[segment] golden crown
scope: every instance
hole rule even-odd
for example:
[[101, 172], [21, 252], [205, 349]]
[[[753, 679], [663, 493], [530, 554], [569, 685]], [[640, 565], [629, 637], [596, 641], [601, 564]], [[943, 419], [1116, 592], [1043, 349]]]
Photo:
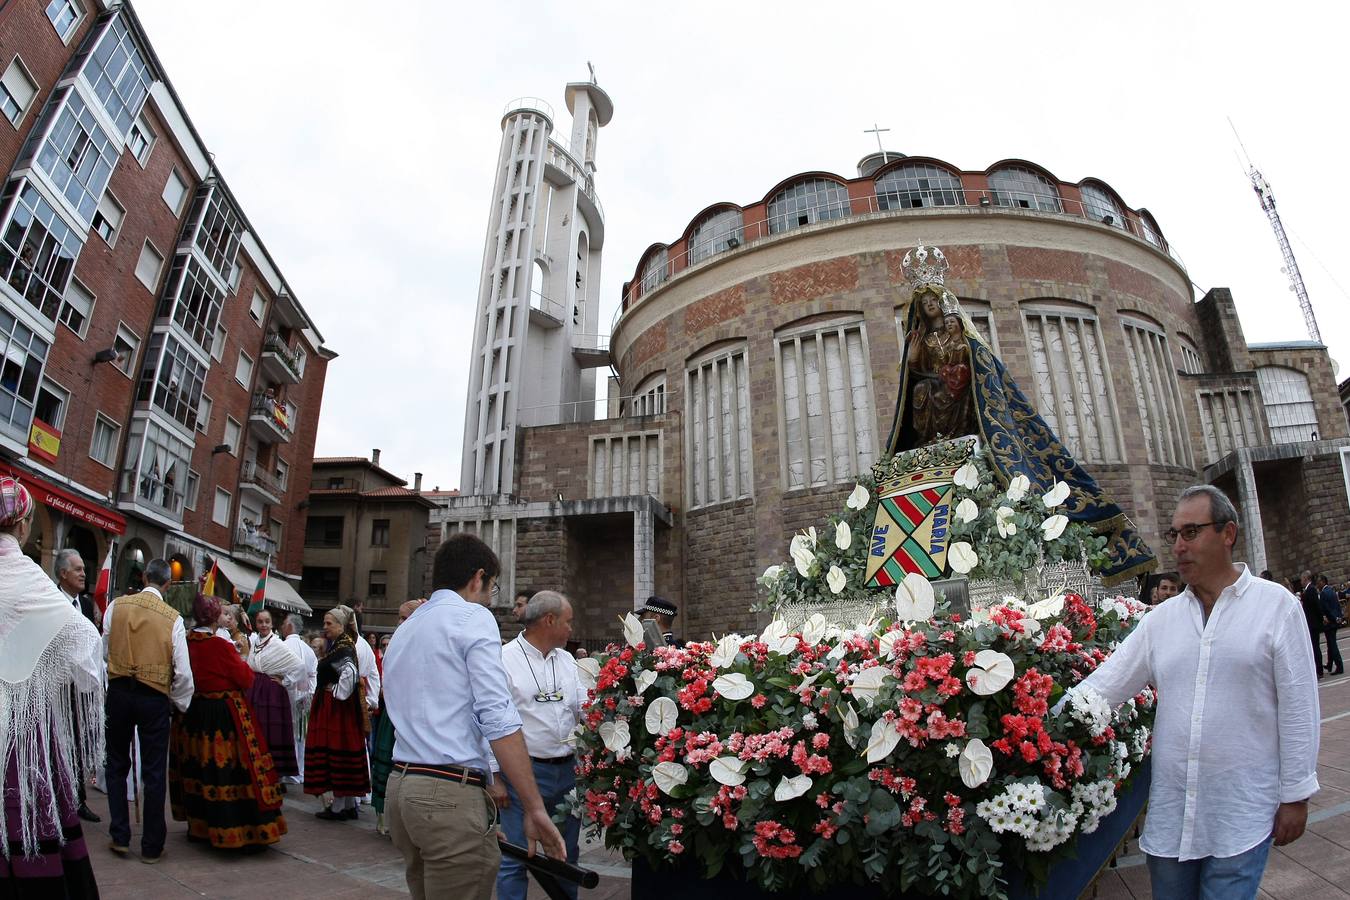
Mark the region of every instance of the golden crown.
[[950, 264], [939, 247], [926, 247], [921, 244], [914, 249], [907, 252], [902, 261], [902, 270], [910, 283], [915, 289], [927, 285], [943, 286]]

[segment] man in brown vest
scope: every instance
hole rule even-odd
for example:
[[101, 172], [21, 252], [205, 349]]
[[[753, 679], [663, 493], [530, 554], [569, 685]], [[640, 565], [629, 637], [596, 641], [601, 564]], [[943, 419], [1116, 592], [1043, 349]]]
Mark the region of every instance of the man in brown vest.
[[133, 735], [139, 738], [141, 780], [144, 787], [144, 826], [141, 846], [143, 863], [159, 862], [167, 835], [164, 809], [171, 705], [181, 712], [188, 708], [194, 689], [182, 617], [163, 600], [162, 591], [171, 579], [170, 563], [163, 559], [154, 559], [145, 567], [145, 590], [118, 598], [108, 607], [104, 623], [107, 654], [108, 687], [106, 696], [107, 746], [106, 777], [111, 825], [111, 851], [126, 856], [131, 838], [126, 789]]

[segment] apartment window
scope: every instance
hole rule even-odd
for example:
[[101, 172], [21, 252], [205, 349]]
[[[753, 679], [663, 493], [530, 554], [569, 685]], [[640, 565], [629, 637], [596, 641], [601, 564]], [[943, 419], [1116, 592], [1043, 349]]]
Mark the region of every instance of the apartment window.
[[198, 502], [200, 489], [200, 477], [198, 473], [190, 469], [188, 472], [185, 490], [185, 498], [184, 505], [187, 510], [196, 510]]
[[91, 222], [121, 150], [121, 144], [105, 132], [78, 92], [69, 89], [56, 121], [41, 147], [36, 160], [38, 167], [48, 175], [56, 189], [61, 192], [85, 223]]
[[83, 339], [94, 302], [94, 296], [77, 280], [72, 278], [68, 284], [58, 316], [58, 321], [64, 324]]
[[237, 361], [235, 377], [237, 382], [246, 388], [249, 386], [251, 380], [253, 368], [253, 361], [246, 353], [241, 350]]
[[383, 570], [371, 570], [369, 574], [367, 599], [380, 601], [384, 600], [386, 596], [387, 584], [387, 572]]
[[788, 490], [844, 482], [867, 470], [875, 455], [873, 406], [868, 375], [868, 360], [860, 322], [828, 326], [782, 337], [777, 341], [780, 417], [780, 457], [783, 461], [784, 487]]
[[1200, 354], [1194, 343], [1184, 336], [1180, 336], [1179, 343], [1182, 360], [1182, 372], [1189, 374], [1202, 374], [1204, 370], [1204, 365]]
[[1024, 307], [1024, 317], [1035, 385], [1037, 410], [1078, 461], [1119, 462], [1121, 457], [1116, 414], [1106, 369], [1105, 354], [1096, 318], [1090, 310], [1071, 304], [1050, 303]]
[[152, 293], [157, 291], [158, 283], [163, 263], [163, 257], [147, 239], [142, 248], [135, 270], [136, 276]]
[[85, 78], [117, 127], [119, 137], [124, 138], [131, 129], [150, 90], [151, 80], [149, 69], [126, 24], [125, 17], [119, 16], [111, 22], [95, 47], [83, 72]]
[[38, 92], [36, 84], [16, 55], [0, 78], [0, 110], [9, 121], [17, 127]]
[[302, 572], [300, 590], [303, 595], [314, 600], [323, 600], [336, 601], [340, 587], [341, 569], [337, 567], [326, 567], [304, 566]]
[[273, 518], [268, 519], [270, 535], [273, 542], [273, 553], [279, 553], [284, 546], [283, 541], [284, 536], [283, 531], [283, 524], [280, 520]]
[[203, 433], [207, 433], [213, 409], [213, 401], [211, 397], [203, 393], [198, 407], [197, 422], [196, 429]]
[[1191, 466], [1189, 445], [1181, 412], [1180, 393], [1166, 338], [1158, 325], [1130, 316], [1122, 316], [1128, 359], [1133, 379], [1135, 396], [1150, 462], [1174, 466]]
[[306, 522], [306, 535], [305, 542], [307, 547], [323, 547], [334, 548], [341, 547], [343, 542], [343, 528], [344, 520], [342, 516], [310, 516]]
[[289, 475], [289, 465], [279, 458], [276, 461], [275, 475], [279, 486], [282, 491], [287, 490]]
[[652, 290], [660, 284], [667, 280], [669, 276], [668, 251], [665, 247], [649, 257], [644, 267], [641, 279], [641, 290], [644, 294]]
[[1009, 166], [997, 170], [989, 175], [988, 182], [993, 194], [994, 202], [999, 206], [1016, 208], [1035, 209], [1052, 212], [1061, 212], [1062, 208], [1057, 185], [1041, 174], [1020, 166]]
[[769, 230], [771, 234], [784, 232], [804, 225], [846, 217], [850, 214], [851, 207], [846, 186], [838, 182], [817, 178], [799, 181], [778, 192], [770, 201], [767, 209]]
[[371, 547], [388, 547], [390, 544], [390, 519], [372, 519], [371, 536]]
[[920, 208], [964, 205], [965, 200], [961, 182], [958, 176], [945, 169], [929, 164], [907, 163], [888, 171], [876, 180], [875, 189], [879, 207], [883, 210]]
[[223, 359], [227, 335], [227, 331], [223, 325], [217, 325], [215, 331], [211, 349], [211, 356], [214, 361], [219, 362]]
[[111, 469], [115, 467], [115, 462], [114, 458], [117, 446], [117, 436], [120, 431], [120, 427], [100, 412], [96, 414], [89, 454], [93, 460]]
[[238, 283], [235, 278], [237, 271], [235, 263], [241, 240], [242, 224], [240, 215], [224, 192], [218, 187], [214, 187], [208, 192], [199, 193], [192, 216], [194, 220], [200, 215], [200, 221], [194, 242], [219, 276], [233, 286]]
[[57, 214], [55, 210], [25, 178], [11, 183], [0, 202], [1, 207], [13, 201], [11, 212], [0, 233], [0, 277], [46, 317], [55, 321], [83, 241]]
[[64, 428], [64, 420], [69, 403], [70, 395], [69, 391], [44, 378], [39, 389], [33, 417], [59, 431]]
[[176, 217], [181, 211], [183, 202], [187, 192], [187, 185], [176, 169], [171, 170], [162, 193], [162, 198], [168, 207], [173, 211]]
[[327, 490], [342, 490], [346, 488], [345, 479], [338, 477], [329, 477]]
[[617, 497], [646, 494], [657, 497], [661, 496], [662, 457], [659, 431], [646, 433], [599, 436], [591, 438], [590, 460], [589, 497]]
[[255, 323], [261, 325], [265, 313], [266, 303], [265, 298], [260, 291], [254, 291], [249, 310], [249, 314]]
[[700, 507], [751, 496], [750, 413], [748, 378], [745, 349], [741, 347], [730, 351], [721, 351], [696, 363], [686, 373], [688, 405], [687, 414], [688, 491], [691, 507]]
[[194, 256], [180, 254], [175, 257], [169, 279], [170, 288], [165, 294], [158, 308], [157, 315], [161, 318], [172, 317], [203, 350], [208, 350], [212, 344], [223, 300], [222, 293]]
[[1083, 213], [1085, 217], [1118, 227], [1123, 228], [1125, 223], [1125, 218], [1119, 207], [1110, 193], [1103, 188], [1090, 183], [1086, 183], [1078, 186], [1083, 204]]
[[664, 371], [650, 376], [641, 383], [631, 398], [631, 415], [636, 416], [642, 416], [662, 414], [666, 412], [666, 377]]
[[116, 237], [124, 217], [125, 211], [111, 193], [106, 192], [97, 207], [92, 224], [93, 229], [111, 248], [115, 243]]
[[131, 446], [140, 448], [137, 455], [129, 454], [124, 464], [127, 477], [134, 477], [136, 499], [159, 507], [175, 517], [181, 515], [187, 478], [187, 463], [192, 453], [192, 444], [182, 440], [172, 431], [151, 420], [135, 419], [132, 424]]
[[131, 377], [140, 340], [138, 336], [123, 323], [119, 323], [113, 346], [118, 355], [113, 364], [126, 375]]
[[212, 515], [212, 522], [224, 526], [228, 525], [232, 497], [229, 492], [221, 488], [217, 487], [215, 492]]
[[50, 348], [47, 342], [28, 328], [0, 305], [0, 431], [6, 432], [15, 440], [27, 443], [41, 376], [46, 358]]
[[156, 139], [155, 133], [143, 113], [133, 126], [128, 136], [127, 147], [142, 168], [146, 165]]
[[1315, 440], [1318, 432], [1318, 420], [1307, 377], [1304, 373], [1294, 369], [1280, 366], [1266, 366], [1257, 368], [1258, 381], [1268, 420], [1273, 443], [1294, 443]]
[[150, 340], [149, 350], [142, 372], [137, 398], [139, 403], [151, 403], [191, 430], [196, 430], [197, 415], [206, 373], [206, 367], [173, 334], [155, 333]]
[[82, 6], [75, 0], [51, 0], [46, 7], [46, 15], [63, 42], [68, 42], [83, 15]]
[[716, 254], [739, 246], [743, 241], [743, 213], [737, 209], [722, 209], [709, 214], [695, 225], [691, 232], [689, 242], [689, 263], [693, 265]]
[[1260, 419], [1253, 391], [1242, 389], [1228, 389], [1197, 392], [1201, 428], [1207, 455], [1206, 464], [1216, 462], [1233, 450], [1257, 446], [1262, 443], [1259, 428]]
[[242, 431], [241, 424], [228, 415], [227, 417], [224, 430], [223, 443], [230, 445], [230, 454], [237, 456], [239, 451], [240, 439]]

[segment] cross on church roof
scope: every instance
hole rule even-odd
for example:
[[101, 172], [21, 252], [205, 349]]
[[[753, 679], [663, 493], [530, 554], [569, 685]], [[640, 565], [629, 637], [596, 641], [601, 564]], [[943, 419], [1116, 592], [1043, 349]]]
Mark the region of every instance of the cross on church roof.
[[876, 134], [878, 146], [878, 151], [885, 155], [886, 153], [882, 146], [881, 133], [888, 132], [892, 129], [879, 127], [875, 122], [872, 129], [865, 129], [863, 133], [872, 133]]
[[589, 72], [591, 77], [591, 81], [594, 85], [597, 82], [594, 65], [588, 60], [587, 64]]

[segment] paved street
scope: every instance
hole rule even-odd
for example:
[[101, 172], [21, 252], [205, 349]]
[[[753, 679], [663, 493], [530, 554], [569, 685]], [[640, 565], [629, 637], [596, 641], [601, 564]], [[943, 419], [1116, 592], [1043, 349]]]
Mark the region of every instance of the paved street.
[[[108, 851], [106, 796], [91, 790], [88, 803], [105, 819], [102, 824], [85, 827], [101, 892], [104, 898], [177, 898], [196, 897], [258, 899], [260, 887], [284, 895], [284, 900], [406, 897], [401, 858], [388, 839], [375, 834], [373, 810], [364, 807], [360, 822], [328, 823], [313, 818], [318, 803], [292, 787], [285, 804], [290, 833], [275, 847], [260, 855], [243, 857], [216, 852], [185, 840], [185, 825], [171, 822], [166, 856], [158, 866], [142, 865], [136, 857], [139, 833], [134, 831], [131, 857], [121, 860]], [[1325, 678], [1320, 689], [1323, 723], [1319, 772], [1322, 790], [1312, 801], [1308, 833], [1294, 845], [1273, 851], [1260, 896], [1274, 900], [1301, 900], [1309, 897], [1350, 899], [1350, 677]], [[1146, 869], [1135, 845], [1098, 883], [1098, 900], [1143, 900], [1151, 897]], [[617, 900], [631, 896], [626, 863], [600, 846], [583, 848], [582, 863], [602, 874], [600, 888], [582, 894], [590, 900]], [[530, 898], [545, 896], [534, 886]]]

